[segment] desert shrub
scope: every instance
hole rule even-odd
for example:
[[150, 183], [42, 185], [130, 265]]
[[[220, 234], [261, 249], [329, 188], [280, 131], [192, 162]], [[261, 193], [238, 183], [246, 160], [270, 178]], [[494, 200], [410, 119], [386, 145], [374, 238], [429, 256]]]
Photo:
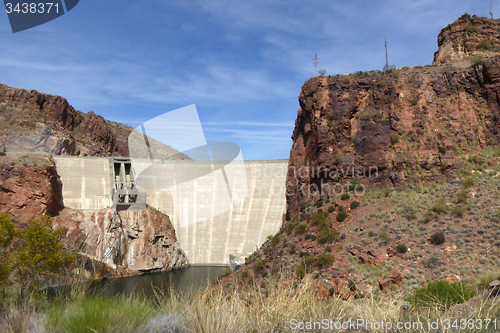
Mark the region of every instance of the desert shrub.
[[271, 246], [274, 247], [279, 243], [280, 239], [279, 235], [275, 235], [271, 240]]
[[260, 261], [258, 261], [254, 264], [254, 268], [253, 266], [255, 272], [257, 273], [261, 272], [264, 268], [264, 264], [263, 262], [259, 260]]
[[312, 225], [317, 225], [321, 223], [326, 221], [327, 219], [325, 215], [321, 212], [319, 212], [314, 215], [313, 216], [310, 221]]
[[352, 201], [350, 205], [351, 210], [352, 209], [355, 209], [359, 207], [360, 203], [356, 201]]
[[336, 164], [340, 164], [342, 161], [342, 155], [340, 154], [335, 154], [334, 157], [334, 163]]
[[298, 234], [304, 234], [306, 232], [307, 228], [308, 227], [304, 224], [299, 224], [295, 229], [295, 233]]
[[392, 133], [390, 139], [392, 144], [396, 144], [400, 142], [400, 138], [399, 134], [395, 133]]
[[285, 232], [289, 235], [292, 233], [294, 228], [295, 228], [295, 224], [292, 222], [288, 222], [285, 228]]
[[468, 203], [467, 202], [468, 196], [468, 192], [466, 191], [460, 191], [457, 195], [457, 203], [462, 204]]
[[455, 206], [451, 209], [451, 213], [455, 216], [460, 217], [464, 216], [465, 211], [465, 207]]
[[334, 206], [330, 206], [328, 209], [328, 213], [331, 213], [335, 211], [335, 207]]
[[254, 278], [252, 274], [251, 274], [247, 271], [243, 271], [239, 278], [241, 283], [244, 284], [253, 284], [254, 280]]
[[306, 240], [314, 240], [312, 241], [316, 240], [317, 237], [314, 235], [309, 233], [305, 235], [304, 238]]
[[440, 199], [435, 205], [431, 207], [431, 210], [439, 214], [445, 213], [447, 211], [447, 207], [445, 202], [443, 201], [445, 200]]
[[362, 184], [361, 183], [359, 179], [355, 178], [354, 178], [349, 182], [348, 191], [349, 192], [356, 191], [358, 186]]
[[306, 272], [304, 266], [300, 265], [302, 266], [297, 267], [296, 272], [297, 275], [299, 279], [303, 279], [305, 276]]
[[410, 301], [415, 307], [433, 308], [437, 308], [441, 310], [445, 310], [456, 304], [462, 303], [475, 296], [475, 291], [469, 288], [465, 284], [459, 283], [451, 283], [444, 281], [436, 281], [438, 282], [429, 283], [427, 287], [416, 290], [414, 294], [411, 296]]
[[444, 147], [439, 146], [438, 149], [439, 152], [444, 155], [445, 153], [446, 155], [446, 148]]
[[342, 211], [337, 214], [336, 219], [339, 222], [343, 222], [347, 216], [347, 213], [344, 211]]
[[440, 231], [439, 232], [435, 232], [435, 233], [431, 235], [430, 239], [431, 243], [435, 244], [436, 245], [440, 245], [444, 243], [445, 241], [445, 236], [444, 232]]
[[6, 156], [6, 153], [4, 152], [0, 152], [0, 156]]
[[478, 49], [486, 50], [490, 50], [491, 48], [492, 47], [490, 42], [486, 40], [481, 40], [483, 41], [478, 42]]
[[332, 248], [329, 246], [328, 245], [325, 249], [325, 253], [329, 253], [332, 252]]
[[465, 189], [472, 187], [473, 183], [474, 185], [475, 180], [473, 176], [470, 176], [466, 178], [462, 181], [462, 187]]
[[471, 57], [471, 63], [474, 67], [475, 66], [483, 65], [485, 61], [484, 57], [481, 55], [476, 55]]
[[407, 252], [408, 251], [408, 247], [405, 244], [401, 243], [397, 245], [396, 250], [399, 253], [403, 254]]
[[494, 270], [496, 271], [491, 271], [485, 274], [480, 276], [475, 282], [476, 285], [479, 290], [484, 290], [489, 288], [489, 284], [493, 281], [496, 280], [500, 280], [500, 270]]
[[410, 103], [413, 107], [414, 106], [418, 104], [419, 98], [418, 96], [417, 96], [413, 98]]
[[338, 234], [336, 230], [330, 227], [324, 227], [319, 230], [318, 238], [318, 242], [321, 244], [331, 243], [335, 242], [338, 238]]
[[344, 211], [344, 207], [342, 206], [338, 206], [338, 210], [339, 212]]
[[382, 192], [382, 196], [385, 197], [389, 197], [391, 194], [391, 190], [389, 188], [385, 188]]
[[350, 195], [347, 193], [343, 193], [341, 196], [341, 200], [346, 200], [350, 198]]
[[433, 255], [426, 259], [422, 259], [422, 264], [427, 268], [433, 269], [440, 264], [439, 259], [439, 257], [435, 255]]
[[317, 266], [323, 268], [328, 267], [332, 265], [334, 261], [334, 257], [332, 254], [328, 253], [325, 253], [318, 255], [315, 260], [316, 267]]

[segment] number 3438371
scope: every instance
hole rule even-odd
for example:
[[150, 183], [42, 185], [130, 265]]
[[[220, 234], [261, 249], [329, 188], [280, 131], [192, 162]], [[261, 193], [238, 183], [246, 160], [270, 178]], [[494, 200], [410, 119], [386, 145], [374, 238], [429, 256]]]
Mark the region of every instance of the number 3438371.
[[18, 3], [14, 5], [11, 3], [5, 3], [7, 14], [15, 13], [30, 14], [34, 14], [39, 13], [37, 14], [49, 13], [54, 12], [59, 13], [59, 3], [37, 3], [31, 2], [33, 3], [21, 3], [23, 4]]

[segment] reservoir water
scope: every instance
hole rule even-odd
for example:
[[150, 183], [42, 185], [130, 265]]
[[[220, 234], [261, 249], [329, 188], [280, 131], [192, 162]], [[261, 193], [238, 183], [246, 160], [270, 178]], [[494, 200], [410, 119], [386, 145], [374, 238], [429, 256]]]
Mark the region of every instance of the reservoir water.
[[[91, 281], [90, 290], [105, 297], [111, 297], [119, 295], [142, 295], [148, 297], [154, 297], [156, 292], [161, 294], [168, 295], [171, 289], [178, 294], [191, 294], [205, 287], [222, 276], [226, 267], [208, 266], [209, 267], [198, 266], [195, 266], [173, 271], [153, 273], [115, 279], [106, 279]], [[53, 290], [48, 293], [53, 294]]]

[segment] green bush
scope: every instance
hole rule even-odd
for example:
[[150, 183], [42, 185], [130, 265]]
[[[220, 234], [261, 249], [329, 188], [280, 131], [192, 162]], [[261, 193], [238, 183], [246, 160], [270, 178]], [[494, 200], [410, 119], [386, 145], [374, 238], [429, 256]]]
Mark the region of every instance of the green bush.
[[489, 288], [489, 284], [493, 281], [496, 280], [500, 280], [500, 270], [496, 270], [487, 273], [479, 277], [476, 282], [476, 285], [479, 290], [484, 290]]
[[334, 157], [334, 163], [338, 165], [339, 164], [342, 162], [342, 155], [340, 154], [335, 154]]
[[323, 223], [321, 222], [326, 222], [327, 218], [326, 217], [322, 212], [319, 212], [312, 216], [310, 221], [312, 225], [317, 225]]
[[444, 243], [445, 241], [445, 236], [444, 232], [440, 231], [441, 232], [437, 232], [431, 235], [430, 239], [431, 243], [435, 244], [436, 245], [440, 245]]
[[465, 212], [465, 208], [463, 207], [455, 206], [451, 209], [451, 213], [455, 216], [459, 217], [463, 217]]
[[439, 214], [445, 213], [448, 210], [445, 202], [443, 201], [445, 200], [440, 199], [432, 208], [431, 206], [431, 210]]
[[359, 207], [360, 203], [356, 201], [352, 201], [350, 205], [351, 210], [352, 209], [355, 209]]
[[439, 146], [438, 149], [438, 150], [442, 155], [446, 154], [446, 148], [444, 147]]
[[324, 253], [317, 256], [315, 262], [316, 266], [323, 268], [328, 267], [332, 265], [334, 261], [334, 257], [332, 254], [328, 253]]
[[304, 224], [299, 224], [295, 229], [295, 233], [298, 234], [304, 234], [306, 232], [307, 228], [308, 227]]
[[390, 139], [391, 137], [391, 142], [392, 144], [396, 144], [400, 142], [400, 138], [399, 134], [395, 133], [392, 133]]
[[480, 49], [485, 50], [490, 50], [492, 47], [490, 42], [486, 40], [483, 40], [479, 42], [477, 46], [479, 50]]
[[347, 193], [343, 193], [341, 196], [341, 200], [346, 200], [350, 198], [350, 195]]
[[330, 206], [328, 209], [328, 213], [331, 213], [335, 211], [335, 207], [334, 206]]
[[445, 310], [456, 304], [462, 303], [475, 296], [475, 292], [464, 284], [460, 283], [451, 283], [444, 281], [437, 281], [429, 284], [427, 287], [416, 290], [414, 294], [411, 296], [410, 301], [415, 307], [433, 308], [437, 308], [441, 310]]
[[470, 176], [466, 178], [462, 181], [462, 186], [464, 189], [468, 189], [468, 188], [472, 187], [473, 184], [474, 186], [475, 180], [473, 176]]
[[0, 152], [0, 156], [6, 156], [6, 153], [4, 152]]
[[313, 240], [313, 241], [317, 239], [318, 238], [314, 235], [309, 233], [305, 235], [304, 238], [306, 240]]
[[419, 98], [418, 96], [417, 96], [413, 98], [410, 103], [411, 103], [412, 106], [414, 106], [418, 104]]
[[261, 272], [264, 268], [264, 263], [260, 260], [258, 261], [254, 264], [254, 271], [257, 273]]
[[468, 192], [463, 190], [457, 194], [457, 203], [462, 204], [463, 204], [467, 203], [468, 197]]
[[337, 214], [336, 219], [339, 222], [343, 222], [347, 216], [347, 213], [344, 211], [342, 211]]
[[279, 235], [275, 235], [272, 239], [271, 242], [271, 246], [274, 247], [279, 243], [280, 239]]
[[330, 227], [325, 226], [319, 230], [318, 237], [318, 242], [321, 244], [332, 243], [338, 240], [338, 234], [336, 230]]
[[408, 250], [408, 248], [405, 244], [401, 243], [397, 245], [396, 249], [397, 253], [403, 254], [407, 252]]
[[483, 65], [485, 61], [484, 57], [481, 55], [476, 55], [471, 57], [471, 63], [474, 67], [475, 66]]
[[305, 276], [306, 272], [304, 266], [300, 265], [302, 266], [297, 267], [296, 272], [297, 275], [299, 279], [303, 279]]
[[391, 194], [391, 190], [389, 188], [385, 188], [382, 192], [382, 196], [385, 197], [389, 197]]

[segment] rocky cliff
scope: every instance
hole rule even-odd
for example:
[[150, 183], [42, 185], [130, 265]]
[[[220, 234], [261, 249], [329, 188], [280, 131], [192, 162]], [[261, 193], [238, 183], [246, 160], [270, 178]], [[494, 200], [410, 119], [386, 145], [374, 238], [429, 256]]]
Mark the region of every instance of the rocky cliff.
[[66, 247], [77, 252], [80, 263], [84, 263], [83, 268], [78, 266], [79, 272], [90, 277], [103, 276], [109, 277], [136, 274], [148, 271], [179, 269], [188, 265], [187, 258], [177, 242], [174, 228], [168, 216], [158, 211], [151, 209], [116, 212], [110, 209], [100, 210], [77, 210], [63, 209], [62, 185], [53, 159], [44, 155], [21, 155], [9, 154], [0, 158], [0, 213], [8, 212], [16, 222], [16, 227], [21, 227], [43, 215], [50, 215], [53, 227], [62, 227], [64, 231], [62, 240]]
[[174, 228], [168, 216], [158, 211], [149, 208], [145, 210], [122, 211], [118, 212], [110, 209], [77, 211], [66, 209], [57, 217], [52, 220], [55, 227], [63, 227], [65, 231], [63, 237], [65, 243], [76, 252], [97, 262], [103, 262], [115, 270], [126, 271], [133, 273], [152, 271], [179, 269], [188, 266], [187, 257], [177, 242]]
[[470, 16], [469, 14], [465, 14], [454, 22], [443, 29], [438, 36], [438, 43], [439, 49], [434, 55], [434, 63], [439, 64], [455, 63], [469, 60], [474, 56], [490, 56], [496, 54], [500, 46], [500, 21], [488, 19], [484, 17]]
[[[86, 114], [76, 111], [65, 98], [41, 93], [34, 90], [18, 89], [0, 85], [0, 152], [44, 152], [57, 155], [88, 156], [128, 156], [127, 142], [123, 140], [133, 128], [119, 124], [110, 127], [103, 117], [95, 115], [92, 111]], [[118, 135], [122, 140], [117, 140]], [[124, 136], [122, 132], [127, 132]]]
[[62, 196], [62, 185], [58, 175], [53, 159], [42, 155], [26, 155], [22, 156], [12, 155], [7, 156], [0, 156], [0, 213], [8, 213], [18, 222], [19, 226], [25, 225], [29, 221], [37, 218], [42, 215], [56, 215], [63, 209]]
[[390, 72], [359, 72], [354, 74], [312, 78], [303, 85], [299, 99], [300, 107], [292, 137], [293, 141], [289, 164], [287, 206], [289, 219], [298, 213], [302, 204], [308, 201], [326, 199], [340, 194], [359, 182], [365, 186], [398, 186], [419, 180], [438, 177], [449, 169], [459, 167], [464, 156], [500, 142], [500, 57], [494, 56], [482, 62], [463, 68], [447, 65], [397, 69]]

